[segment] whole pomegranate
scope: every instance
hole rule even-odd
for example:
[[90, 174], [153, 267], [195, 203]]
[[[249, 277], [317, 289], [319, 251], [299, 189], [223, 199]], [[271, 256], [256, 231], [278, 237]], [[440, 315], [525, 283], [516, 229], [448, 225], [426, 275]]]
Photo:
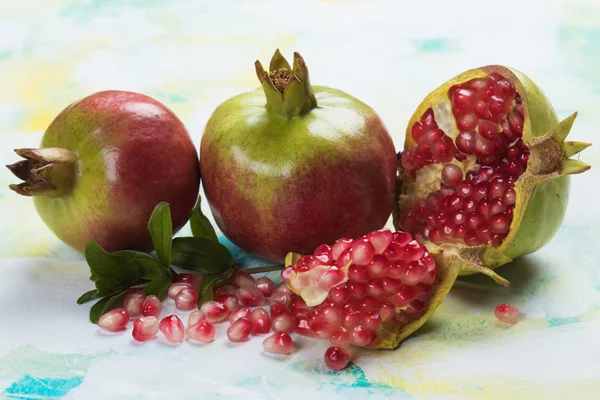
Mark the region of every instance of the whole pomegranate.
[[170, 110], [156, 100], [141, 94], [122, 91], [103, 91], [91, 95], [70, 105], [57, 116], [45, 132], [40, 149], [16, 149], [16, 153], [26, 159], [7, 167], [19, 178], [26, 181], [9, 187], [20, 195], [33, 196], [35, 206], [41, 218], [60, 239], [77, 250], [83, 251], [87, 242], [93, 239], [107, 251], [127, 249], [151, 250], [152, 242], [146, 226], [154, 207], [163, 200], [169, 203], [172, 214], [173, 228], [175, 232], [186, 223], [197, 198], [199, 186], [198, 158], [194, 144], [182, 123]]
[[[425, 98], [409, 122], [404, 150], [399, 161], [399, 196], [394, 213], [394, 221], [397, 228], [412, 233], [418, 241], [427, 245], [434, 256], [443, 263], [454, 262], [469, 266], [479, 265], [493, 268], [541, 248], [553, 237], [563, 218], [567, 205], [570, 175], [586, 171], [590, 166], [570, 157], [585, 149], [590, 144], [565, 141], [577, 114], [559, 122], [554, 110], [540, 89], [523, 73], [503, 66], [493, 65], [467, 71], [445, 83]], [[462, 273], [474, 272], [467, 267]]]
[[396, 170], [394, 145], [381, 120], [370, 107], [342, 91], [326, 87], [311, 86], [307, 68], [301, 56], [295, 52], [293, 68], [276, 50], [267, 73], [258, 60], [255, 65], [262, 88], [233, 97], [219, 105], [206, 125], [200, 148], [200, 168], [207, 200], [218, 225], [227, 237], [242, 248], [272, 261], [282, 261], [288, 251], [311, 253], [320, 243], [329, 243], [342, 236], [356, 237], [384, 226], [393, 208]]

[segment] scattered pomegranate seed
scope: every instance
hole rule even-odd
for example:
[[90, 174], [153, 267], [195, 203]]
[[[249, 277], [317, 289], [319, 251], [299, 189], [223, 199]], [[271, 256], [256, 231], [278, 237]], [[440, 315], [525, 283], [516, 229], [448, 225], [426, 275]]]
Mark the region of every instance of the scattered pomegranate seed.
[[268, 297], [271, 296], [274, 292], [276, 288], [275, 284], [270, 278], [266, 277], [261, 277], [256, 280], [255, 287], [262, 293], [264, 297]]
[[293, 332], [296, 326], [296, 319], [288, 312], [276, 316], [272, 318], [271, 325], [272, 330], [276, 332], [279, 331], [288, 333]]
[[288, 308], [282, 303], [276, 302], [270, 306], [270, 314], [271, 318], [274, 318], [285, 313], [289, 312]]
[[203, 320], [193, 326], [189, 326], [186, 332], [188, 337], [190, 339], [204, 343], [209, 343], [213, 341], [215, 336], [216, 331], [214, 326], [207, 320]]
[[179, 317], [175, 315], [171, 315], [162, 319], [159, 324], [159, 328], [169, 343], [181, 343], [184, 338], [185, 329], [183, 323]]
[[142, 307], [142, 316], [147, 317], [152, 316], [158, 318], [162, 310], [162, 304], [160, 300], [157, 296], [153, 295], [148, 295], [144, 301]]
[[197, 307], [198, 297], [198, 292], [191, 288], [184, 288], [177, 293], [175, 300], [176, 308], [181, 311], [187, 311], [195, 309]]
[[253, 329], [253, 323], [249, 319], [245, 318], [240, 318], [231, 324], [227, 331], [227, 335], [228, 339], [232, 342], [243, 342], [247, 340], [249, 336]]
[[271, 305], [276, 303], [280, 303], [287, 307], [288, 306], [290, 305], [291, 301], [291, 296], [285, 293], [278, 291], [277, 291], [271, 295], [269, 299], [269, 304]]
[[230, 283], [235, 287], [240, 288], [243, 286], [255, 286], [255, 280], [253, 276], [248, 273], [240, 269], [236, 269], [233, 273], [230, 279]]
[[206, 317], [204, 313], [200, 310], [195, 310], [189, 315], [188, 322], [188, 327], [195, 325], [204, 320], [206, 320]]
[[139, 290], [140, 291], [135, 291], [130, 293], [125, 297], [124, 301], [124, 305], [123, 307], [127, 312], [132, 319], [138, 318], [138, 317], [142, 316], [143, 305], [146, 295], [143, 291]]
[[203, 278], [203, 276], [201, 275], [185, 273], [180, 273], [182, 274], [178, 274], [176, 278], [176, 282], [185, 283], [189, 284], [193, 288], [197, 289], [199, 288]]
[[515, 307], [509, 304], [501, 304], [495, 307], [494, 313], [498, 320], [507, 324], [516, 324], [519, 319], [519, 310]]
[[205, 315], [208, 322], [214, 323], [218, 323], [224, 321], [228, 317], [229, 313], [227, 309], [224, 304], [216, 301], [210, 301], [203, 303], [200, 309]]
[[270, 332], [270, 318], [268, 312], [263, 308], [255, 308], [251, 313], [250, 319], [253, 324], [252, 334], [264, 334]]
[[176, 296], [182, 289], [186, 288], [191, 289], [192, 285], [188, 283], [182, 282], [174, 282], [169, 286], [168, 293], [168, 297], [174, 300]]
[[333, 370], [340, 370], [345, 368], [351, 359], [351, 355], [349, 351], [343, 348], [339, 347], [329, 347], [326, 351], [324, 356], [324, 360], [327, 367]]
[[261, 305], [264, 299], [264, 296], [260, 290], [253, 286], [243, 285], [236, 290], [236, 296], [240, 304], [245, 307], [257, 306]]
[[238, 299], [233, 295], [227, 294], [222, 296], [216, 301], [222, 302], [228, 310], [229, 311], [231, 312], [241, 308], [241, 304], [240, 306]]
[[117, 308], [107, 312], [100, 317], [98, 321], [98, 326], [104, 330], [111, 332], [116, 332], [124, 330], [130, 320], [130, 316], [125, 309], [121, 308]]
[[276, 332], [275, 334], [266, 338], [263, 342], [263, 348], [265, 352], [270, 353], [284, 355], [288, 355], [293, 353], [294, 349], [293, 342], [291, 337], [288, 333], [284, 332]]
[[250, 316], [252, 311], [248, 308], [247, 307], [243, 307], [236, 310], [231, 313], [228, 318], [228, 319], [231, 325], [232, 324], [237, 320], [241, 318], [245, 318], [249, 319], [251, 318]]
[[144, 342], [153, 339], [157, 335], [159, 328], [159, 323], [158, 319], [154, 316], [144, 316], [134, 321], [132, 335], [135, 340], [139, 342]]

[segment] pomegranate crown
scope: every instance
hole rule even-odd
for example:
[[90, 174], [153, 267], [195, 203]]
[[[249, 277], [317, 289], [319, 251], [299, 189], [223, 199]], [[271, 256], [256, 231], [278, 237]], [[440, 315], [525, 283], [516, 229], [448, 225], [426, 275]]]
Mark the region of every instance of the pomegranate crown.
[[292, 68], [277, 48], [271, 59], [268, 72], [264, 70], [262, 65], [258, 59], [255, 63], [256, 71], [258, 78], [262, 85], [267, 100], [266, 107], [268, 111], [287, 117], [292, 117], [305, 114], [317, 106], [317, 102], [309, 79], [309, 74], [304, 60], [299, 53], [295, 52], [293, 66]]

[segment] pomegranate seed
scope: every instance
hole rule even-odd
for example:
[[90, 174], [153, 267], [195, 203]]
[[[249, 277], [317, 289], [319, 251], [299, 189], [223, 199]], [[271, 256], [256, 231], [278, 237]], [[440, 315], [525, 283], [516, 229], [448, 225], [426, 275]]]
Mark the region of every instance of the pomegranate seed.
[[248, 273], [240, 269], [235, 269], [230, 279], [230, 283], [234, 286], [239, 288], [243, 286], [255, 286], [255, 279]]
[[473, 187], [470, 183], [463, 181], [457, 185], [456, 191], [462, 198], [466, 198], [470, 197], [473, 193], [474, 192]]
[[501, 80], [495, 83], [493, 91], [494, 95], [498, 96], [504, 99], [508, 99], [512, 100], [516, 93], [514, 85], [510, 81], [506, 80]]
[[485, 222], [482, 222], [477, 228], [477, 235], [481, 241], [485, 244], [492, 240], [492, 233], [489, 224]]
[[457, 149], [463, 153], [468, 154], [473, 154], [476, 134], [470, 131], [468, 132], [462, 132], [457, 136], [456, 141], [456, 145]]
[[432, 145], [437, 142], [444, 137], [444, 133], [441, 129], [434, 128], [432, 129], [427, 130], [423, 136], [423, 142], [428, 145]]
[[346, 347], [350, 345], [350, 332], [345, 328], [341, 326], [334, 330], [329, 339], [330, 343], [335, 346]]
[[337, 259], [336, 264], [338, 268], [343, 269], [347, 267], [352, 261], [351, 256], [352, 258], [352, 248], [350, 247], [343, 251]]
[[263, 348], [265, 352], [270, 353], [284, 355], [288, 355], [294, 352], [294, 348], [292, 338], [288, 333], [284, 332], [276, 332], [274, 335], [270, 336], [263, 341]]
[[412, 239], [412, 237], [409, 233], [403, 232], [394, 232], [392, 235], [392, 242], [400, 246], [404, 246], [408, 244]]
[[351, 256], [353, 263], [359, 266], [365, 266], [369, 264], [372, 260], [375, 253], [375, 249], [371, 241], [366, 238], [360, 238], [353, 241], [352, 246], [352, 251]]
[[478, 123], [478, 120], [475, 114], [471, 113], [465, 113], [456, 118], [457, 125], [458, 129], [462, 132], [466, 131], [470, 131], [476, 128]]
[[144, 300], [145, 302], [146, 295], [143, 291], [139, 290], [140, 291], [135, 291], [127, 294], [124, 300], [123, 307], [127, 312], [132, 319], [142, 316], [143, 306]]
[[381, 316], [376, 312], [371, 311], [373, 312], [369, 312], [362, 322], [363, 327], [371, 331], [376, 331], [381, 324], [382, 323]]
[[218, 323], [224, 321], [228, 317], [229, 313], [227, 309], [224, 304], [216, 301], [210, 301], [203, 303], [200, 309], [205, 315], [208, 322], [214, 323]]
[[271, 323], [269, 315], [267, 311], [263, 308], [255, 308], [251, 313], [250, 318], [253, 325], [252, 332], [254, 334], [264, 334], [269, 332]]
[[203, 320], [198, 323], [194, 325], [188, 327], [186, 334], [190, 339], [204, 343], [209, 343], [213, 341], [215, 336], [216, 331], [214, 326], [207, 320]]
[[471, 230], [466, 233], [464, 237], [464, 241], [466, 245], [471, 246], [477, 246], [483, 244], [481, 240], [479, 238], [476, 232]]
[[467, 110], [473, 108], [475, 103], [476, 99], [475, 93], [471, 90], [464, 88], [460, 88], [453, 92], [452, 102], [454, 106], [457, 110]]
[[486, 139], [491, 141], [495, 140], [498, 130], [498, 125], [495, 123], [491, 121], [484, 120], [480, 120], [478, 126], [478, 131], [481, 136]]
[[375, 253], [379, 255], [383, 253], [387, 249], [388, 245], [392, 242], [393, 237], [392, 236], [392, 232], [388, 229], [382, 229], [377, 231], [371, 232], [367, 235], [367, 239], [369, 239], [373, 245], [375, 249]]
[[198, 297], [198, 292], [191, 288], [184, 288], [176, 295], [175, 300], [175, 304], [177, 309], [181, 311], [187, 311], [195, 309], [197, 307]]
[[215, 298], [222, 296], [229, 295], [235, 295], [236, 287], [231, 285], [224, 285], [218, 287], [214, 289], [214, 292]]
[[251, 311], [249, 308], [245, 307], [236, 310], [231, 313], [228, 318], [228, 319], [231, 325], [232, 324], [237, 320], [241, 318], [245, 318], [250, 319]]
[[116, 332], [124, 330], [130, 320], [130, 316], [125, 309], [121, 308], [117, 308], [107, 312], [100, 317], [98, 321], [98, 326], [104, 330], [111, 332]]
[[336, 304], [341, 305], [345, 304], [347, 302], [351, 295], [349, 288], [345, 285], [340, 285], [342, 286], [337, 286], [332, 288], [329, 292], [328, 297], [330, 300]]
[[253, 323], [249, 319], [245, 318], [240, 318], [231, 324], [227, 331], [227, 335], [228, 339], [232, 342], [243, 342], [247, 340], [253, 328]]
[[289, 266], [287, 267], [281, 271], [281, 277], [284, 283], [288, 284], [289, 283], [291, 274], [294, 269], [293, 266]]
[[188, 320], [188, 327], [190, 327], [199, 323], [202, 321], [206, 320], [206, 316], [205, 316], [204, 312], [203, 312], [199, 310], [196, 310], [191, 313], [190, 314]]
[[493, 233], [501, 234], [508, 233], [511, 221], [511, 219], [505, 214], [498, 214], [493, 216], [490, 220], [490, 228]]
[[351, 355], [349, 351], [343, 348], [339, 347], [329, 347], [326, 351], [324, 357], [325, 364], [332, 370], [341, 370], [345, 368], [350, 361]]
[[442, 170], [442, 181], [447, 185], [454, 188], [462, 181], [463, 177], [463, 173], [460, 167], [454, 164], [446, 164]]
[[192, 287], [190, 284], [182, 282], [174, 282], [169, 286], [168, 293], [168, 297], [174, 300], [176, 296], [182, 289], [186, 288], [191, 289]]
[[241, 308], [241, 304], [240, 306], [238, 299], [234, 296], [229, 294], [222, 296], [216, 300], [224, 304], [224, 305], [227, 309], [227, 310], [231, 312]]
[[351, 248], [353, 240], [351, 239], [345, 238], [341, 238], [336, 241], [332, 247], [332, 259], [337, 260], [341, 253], [350, 248]]
[[509, 304], [501, 304], [495, 307], [494, 313], [498, 320], [507, 324], [516, 324], [519, 319], [519, 312], [517, 308]]
[[351, 297], [360, 298], [364, 297], [366, 293], [366, 284], [362, 283], [354, 282], [350, 282], [348, 286], [351, 294]]
[[422, 281], [428, 273], [426, 266], [419, 261], [415, 261], [410, 263], [405, 270], [405, 273], [401, 280], [404, 284], [409, 285], [415, 285]]
[[183, 323], [179, 317], [175, 315], [171, 315], [162, 319], [159, 324], [159, 328], [169, 343], [181, 343], [184, 338], [184, 327]]
[[482, 216], [485, 219], [489, 218], [490, 214], [490, 208], [489, 201], [486, 199], [482, 199], [479, 203], [477, 209], [478, 214]]
[[411, 136], [415, 142], [419, 143], [422, 141], [422, 137], [425, 130], [425, 128], [423, 124], [419, 121], [417, 121], [413, 126], [411, 129]]
[[278, 302], [274, 302], [270, 307], [270, 315], [272, 319], [278, 316], [289, 312], [288, 308], [282, 303]]
[[311, 337], [315, 337], [315, 335], [311, 329], [308, 324], [308, 322], [306, 319], [298, 318], [297, 321], [297, 325], [294, 331], [296, 333], [303, 336]]
[[369, 345], [373, 340], [375, 336], [373, 332], [362, 325], [356, 325], [352, 330], [350, 336], [350, 341], [353, 345], [361, 347], [365, 347]]
[[318, 258], [322, 259], [322, 261], [326, 263], [330, 263], [333, 260], [332, 255], [332, 250], [330, 246], [326, 244], [321, 244], [323, 245], [318, 246], [312, 254]]
[[291, 296], [288, 295], [282, 292], [280, 292], [276, 291], [269, 299], [269, 304], [272, 305], [276, 303], [280, 303], [287, 307], [288, 306], [290, 305], [291, 301]]
[[356, 282], [364, 282], [362, 283], [368, 282], [369, 278], [369, 274], [366, 268], [362, 266], [355, 265], [351, 265], [348, 271], [348, 275], [350, 280]]
[[510, 188], [506, 190], [506, 191], [504, 194], [504, 200], [505, 204], [509, 205], [514, 205], [516, 202], [516, 193], [514, 189]]
[[387, 278], [383, 278], [385, 279], [382, 279], [383, 290], [385, 295], [388, 296], [395, 294], [399, 289], [401, 285], [401, 283], [393, 279]]
[[176, 282], [182, 283], [186, 283], [193, 287], [194, 288], [198, 289], [203, 279], [203, 276], [201, 275], [185, 273], [181, 273], [183, 274], [178, 274], [176, 278]]
[[374, 297], [378, 297], [382, 295], [383, 291], [383, 284], [381, 280], [371, 280], [367, 285], [367, 295]]
[[248, 306], [256, 306], [261, 305], [264, 299], [264, 296], [260, 290], [253, 286], [247, 286], [246, 285], [239, 287], [236, 291], [236, 296], [238, 299], [240, 304], [245, 307]]
[[496, 147], [494, 142], [486, 139], [480, 135], [475, 136], [474, 154], [479, 157], [492, 155], [496, 151]]
[[157, 296], [153, 295], [148, 295], [144, 301], [142, 307], [142, 314], [144, 317], [153, 316], [157, 318], [159, 317], [162, 310], [162, 304], [160, 300]]
[[368, 274], [371, 278], [380, 278], [385, 276], [387, 272], [389, 266], [388, 261], [385, 256], [378, 254], [374, 256], [374, 257], [370, 264], [366, 266], [366, 270]]
[[418, 243], [417, 241], [413, 240], [409, 244], [405, 246], [403, 255], [402, 259], [406, 262], [415, 261], [421, 258], [425, 253], [425, 249], [422, 244]]
[[144, 316], [134, 321], [132, 335], [135, 340], [139, 342], [144, 342], [153, 339], [157, 335], [159, 328], [159, 323], [158, 319], [154, 316]]
[[292, 298], [291, 305], [290, 303], [290, 308], [292, 311], [300, 309], [307, 309], [308, 307], [305, 302], [302, 298], [296, 295], [295, 294]]
[[343, 326], [349, 329], [350, 329], [359, 324], [362, 320], [363, 315], [362, 311], [358, 308], [350, 307], [345, 312], [343, 322]]
[[293, 332], [297, 324], [295, 318], [288, 312], [285, 313], [272, 318], [271, 325], [271, 329], [276, 332], [280, 331], [281, 332], [285, 332], [289, 333]]
[[407, 285], [401, 285], [399, 289], [391, 299], [390, 298], [391, 302], [397, 306], [405, 306], [409, 304], [413, 300], [417, 297], [418, 291], [416, 287]]
[[271, 296], [274, 292], [276, 288], [275, 284], [270, 278], [266, 277], [261, 277], [256, 280], [255, 287], [262, 293], [264, 297], [268, 297]]

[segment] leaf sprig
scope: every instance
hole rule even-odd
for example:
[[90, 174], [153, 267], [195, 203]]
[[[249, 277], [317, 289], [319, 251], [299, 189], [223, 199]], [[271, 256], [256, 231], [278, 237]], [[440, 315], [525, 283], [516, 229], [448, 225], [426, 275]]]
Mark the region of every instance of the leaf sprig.
[[180, 237], [173, 239], [172, 222], [169, 205], [165, 202], [159, 203], [154, 209], [147, 225], [155, 250], [152, 254], [131, 250], [124, 250], [108, 253], [94, 241], [90, 241], [85, 247], [85, 257], [91, 271], [90, 279], [96, 287], [80, 296], [76, 303], [82, 304], [92, 300], [99, 299], [91, 308], [89, 317], [92, 323], [97, 323], [101, 315], [113, 309], [121, 307], [127, 294], [137, 290], [142, 290], [148, 295], [155, 295], [161, 299], [165, 299], [168, 288], [177, 274], [173, 269], [173, 265], [183, 269], [203, 274], [204, 278], [200, 287], [198, 305], [213, 299], [214, 286], [227, 282], [233, 272], [234, 262], [229, 250], [218, 242], [217, 235], [209, 220], [201, 211], [199, 198], [192, 213], [190, 220], [193, 237]]

